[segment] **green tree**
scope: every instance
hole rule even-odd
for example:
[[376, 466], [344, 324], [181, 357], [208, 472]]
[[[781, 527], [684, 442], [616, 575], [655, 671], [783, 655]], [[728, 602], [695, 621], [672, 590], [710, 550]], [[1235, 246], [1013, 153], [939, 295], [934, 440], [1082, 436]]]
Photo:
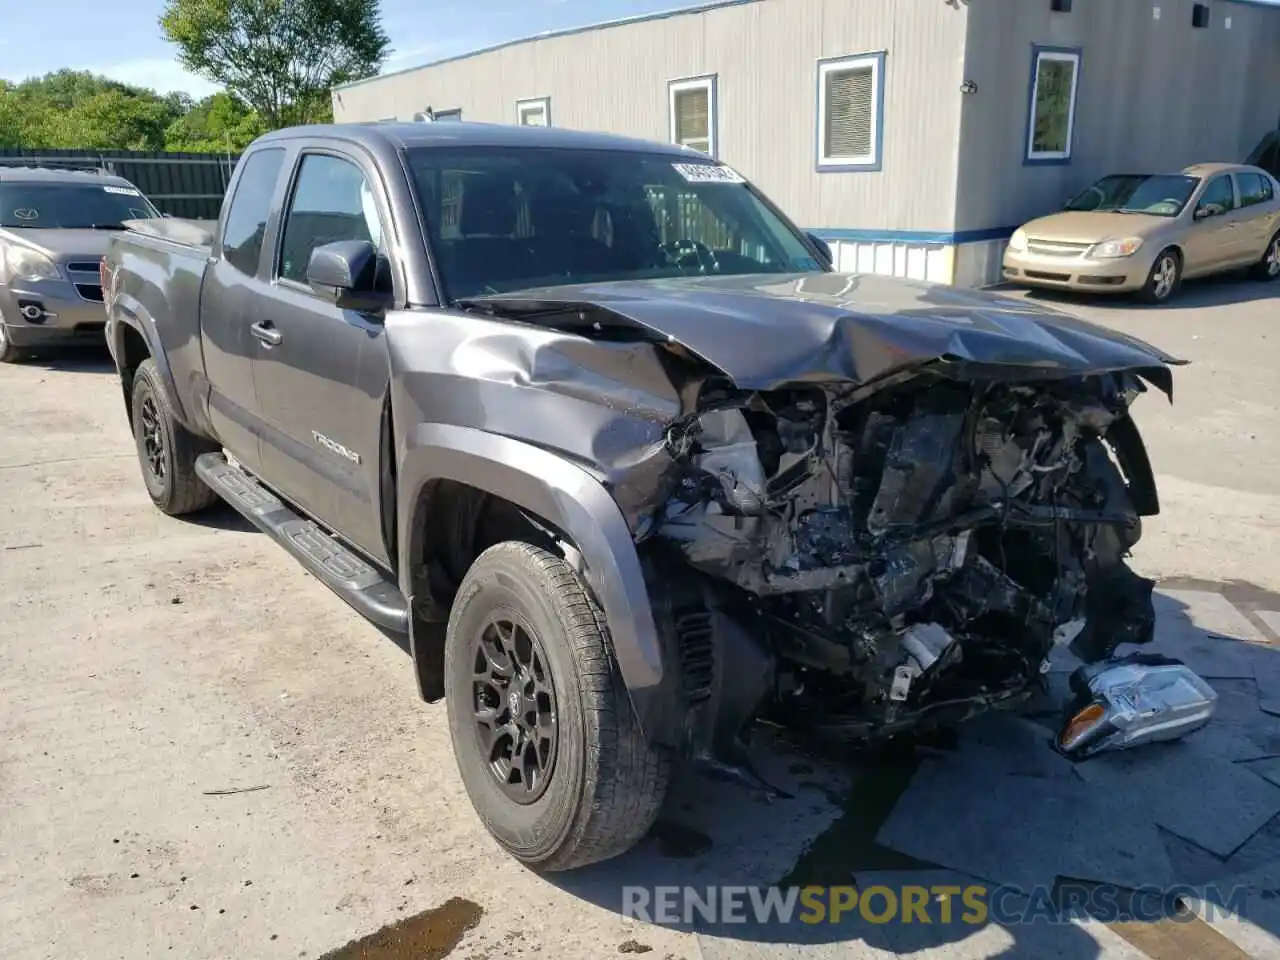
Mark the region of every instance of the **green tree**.
[[327, 120], [331, 115], [330, 89], [333, 85], [374, 75], [390, 51], [389, 38], [382, 29], [378, 0], [167, 0], [159, 22], [164, 36], [179, 48], [179, 60], [187, 69], [220, 85], [255, 110], [270, 130], [293, 124]]
[[265, 126], [258, 114], [242, 104], [228, 93], [219, 92], [192, 105], [188, 111], [171, 123], [165, 133], [165, 149], [173, 151], [202, 152], [239, 152], [258, 136], [265, 132]]
[[131, 86], [83, 71], [62, 70], [15, 84], [0, 85], [0, 145], [22, 147], [163, 150], [166, 129], [191, 104], [185, 95], [162, 97], [150, 90]]

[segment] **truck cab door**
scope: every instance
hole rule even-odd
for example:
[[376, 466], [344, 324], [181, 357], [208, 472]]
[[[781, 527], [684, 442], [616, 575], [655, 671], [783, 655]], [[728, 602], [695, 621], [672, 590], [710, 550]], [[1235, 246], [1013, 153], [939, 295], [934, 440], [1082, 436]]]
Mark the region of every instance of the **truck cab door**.
[[[381, 479], [383, 419], [390, 378], [382, 316], [341, 308], [310, 289], [306, 275], [311, 253], [318, 246], [341, 240], [381, 241], [386, 207], [371, 167], [354, 155], [319, 146], [299, 153], [282, 215], [273, 268], [271, 294], [257, 302], [259, 316], [250, 333], [255, 337], [254, 382], [262, 413], [262, 478], [276, 491], [384, 567], [391, 564], [382, 521]], [[395, 283], [388, 268], [385, 279], [390, 291]]]
[[252, 363], [258, 352], [251, 331], [257, 307], [270, 293], [261, 266], [274, 203], [283, 174], [286, 151], [279, 147], [257, 149], [244, 158], [224, 216], [200, 292], [200, 325], [205, 374], [209, 385], [209, 419], [223, 447], [253, 473], [261, 472], [259, 437], [262, 431], [260, 409], [254, 385]]

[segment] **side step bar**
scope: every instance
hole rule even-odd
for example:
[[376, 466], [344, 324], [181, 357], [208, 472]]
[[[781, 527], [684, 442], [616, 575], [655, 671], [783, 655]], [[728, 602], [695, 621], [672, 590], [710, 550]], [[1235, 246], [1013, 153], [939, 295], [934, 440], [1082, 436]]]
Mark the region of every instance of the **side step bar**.
[[391, 632], [408, 634], [409, 624], [407, 604], [397, 585], [382, 572], [359, 556], [314, 522], [301, 517], [250, 475], [230, 464], [221, 453], [206, 453], [197, 458], [195, 468], [200, 479], [252, 523], [286, 549], [311, 573], [371, 622]]

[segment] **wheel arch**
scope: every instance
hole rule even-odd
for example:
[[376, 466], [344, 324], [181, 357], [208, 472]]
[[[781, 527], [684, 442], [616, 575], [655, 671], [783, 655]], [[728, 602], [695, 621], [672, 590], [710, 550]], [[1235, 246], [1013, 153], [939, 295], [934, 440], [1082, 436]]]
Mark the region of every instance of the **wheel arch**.
[[601, 482], [577, 464], [533, 445], [468, 427], [431, 423], [417, 425], [403, 441], [398, 476], [397, 518], [398, 566], [401, 588], [416, 614], [411, 617], [411, 642], [421, 693], [429, 700], [442, 696], [443, 622], [449, 598], [438, 584], [433, 588], [427, 561], [452, 536], [443, 524], [464, 522], [458, 493], [469, 490], [515, 509], [528, 525], [524, 534], [557, 546], [576, 567], [604, 612], [619, 669], [643, 725], [649, 695], [656, 692], [663, 677], [661, 647], [638, 552], [623, 514]]
[[134, 375], [143, 361], [149, 358], [154, 361], [172, 406], [175, 417], [185, 426], [189, 425], [172, 373], [163, 349], [157, 349], [159, 339], [154, 322], [146, 313], [128, 309], [125, 305], [117, 303], [112, 330], [111, 352], [115, 360], [127, 414], [132, 424], [132, 405], [131, 400]]

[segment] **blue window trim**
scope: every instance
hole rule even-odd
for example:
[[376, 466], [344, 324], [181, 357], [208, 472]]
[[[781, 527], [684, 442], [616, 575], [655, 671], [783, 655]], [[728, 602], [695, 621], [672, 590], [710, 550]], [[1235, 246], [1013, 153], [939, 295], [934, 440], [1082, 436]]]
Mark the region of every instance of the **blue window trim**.
[[719, 118], [718, 95], [718, 74], [712, 73], [678, 78], [667, 81], [667, 90], [668, 139], [672, 144], [677, 144], [674, 106], [676, 87], [691, 88], [704, 85], [708, 91], [709, 119], [709, 155], [714, 159], [719, 159]]
[[[884, 110], [886, 51], [882, 50], [817, 60], [815, 71], [815, 169], [817, 173], [880, 172], [883, 166]], [[875, 135], [871, 160], [865, 163], [845, 162], [822, 163], [824, 144], [823, 130], [824, 126], [823, 106], [824, 68], [859, 61], [873, 61], [875, 66], [876, 87], [875, 96]]]
[[521, 126], [522, 114], [523, 108], [530, 106], [540, 106], [544, 112], [545, 124], [548, 128], [552, 126], [551, 100], [549, 96], [525, 98], [516, 101], [516, 124]]
[[[1022, 144], [1023, 166], [1056, 166], [1067, 165], [1072, 162], [1076, 129], [1076, 114], [1082, 75], [1083, 48], [1038, 44], [1033, 44], [1027, 96], [1026, 125]], [[1034, 125], [1036, 81], [1041, 54], [1053, 54], [1070, 55], [1076, 57], [1075, 72], [1070, 109], [1066, 157], [1033, 157], [1031, 148]]]

